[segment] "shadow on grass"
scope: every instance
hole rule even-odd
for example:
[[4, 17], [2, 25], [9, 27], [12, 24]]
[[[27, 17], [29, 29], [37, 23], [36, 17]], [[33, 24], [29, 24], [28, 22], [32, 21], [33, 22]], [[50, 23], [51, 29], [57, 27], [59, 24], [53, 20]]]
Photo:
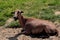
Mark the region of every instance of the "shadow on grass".
[[12, 27], [8, 26], [5, 28], [23, 28], [20, 26], [10, 26]]

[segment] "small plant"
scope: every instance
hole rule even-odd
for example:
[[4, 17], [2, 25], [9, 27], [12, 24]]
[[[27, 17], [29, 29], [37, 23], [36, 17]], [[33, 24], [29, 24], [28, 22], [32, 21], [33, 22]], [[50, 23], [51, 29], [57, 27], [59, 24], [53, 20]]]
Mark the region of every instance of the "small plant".
[[7, 20], [7, 18], [0, 16], [0, 26], [4, 25], [6, 20]]
[[13, 23], [12, 21], [8, 27], [11, 28], [16, 28], [20, 27], [20, 25], [18, 21], [13, 21]]

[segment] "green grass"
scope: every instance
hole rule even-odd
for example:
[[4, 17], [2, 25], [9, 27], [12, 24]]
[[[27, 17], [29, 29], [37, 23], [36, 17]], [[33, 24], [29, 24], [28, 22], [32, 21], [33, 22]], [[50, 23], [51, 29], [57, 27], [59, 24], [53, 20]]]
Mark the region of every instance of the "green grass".
[[0, 26], [4, 25], [6, 20], [11, 17], [12, 17], [12, 16], [11, 12], [17, 9], [23, 10], [24, 12], [24, 14], [22, 15], [29, 17], [41, 18], [42, 19], [49, 20], [53, 21], [60, 20], [60, 14], [59, 16], [55, 16], [54, 13], [55, 10], [60, 10], [60, 0], [0, 0]]
[[15, 28], [14, 27], [16, 28], [21, 26], [20, 25], [18, 21], [14, 21], [12, 22], [7, 26], [11, 28], [11, 27]]

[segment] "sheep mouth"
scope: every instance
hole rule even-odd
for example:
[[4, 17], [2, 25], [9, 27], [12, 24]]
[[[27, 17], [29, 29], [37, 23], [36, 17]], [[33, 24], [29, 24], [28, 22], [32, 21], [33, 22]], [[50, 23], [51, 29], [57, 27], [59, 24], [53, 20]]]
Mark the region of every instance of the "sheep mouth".
[[15, 21], [19, 18], [16, 17], [13, 17]]

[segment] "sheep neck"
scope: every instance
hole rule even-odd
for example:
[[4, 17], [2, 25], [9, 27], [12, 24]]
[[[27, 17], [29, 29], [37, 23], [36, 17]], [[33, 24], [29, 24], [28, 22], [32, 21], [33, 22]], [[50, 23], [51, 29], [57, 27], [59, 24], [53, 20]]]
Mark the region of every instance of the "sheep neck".
[[18, 14], [19, 23], [20, 23], [23, 28], [24, 26], [24, 19], [22, 15], [20, 14]]

